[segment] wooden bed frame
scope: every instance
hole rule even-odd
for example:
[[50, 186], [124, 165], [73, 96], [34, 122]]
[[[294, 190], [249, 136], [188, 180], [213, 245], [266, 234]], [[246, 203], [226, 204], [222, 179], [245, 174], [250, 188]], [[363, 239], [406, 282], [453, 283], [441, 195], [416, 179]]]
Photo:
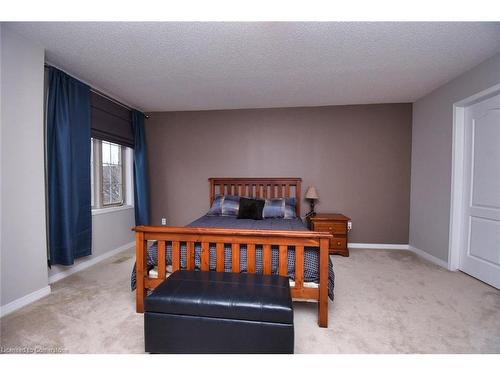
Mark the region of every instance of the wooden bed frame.
[[[255, 250], [256, 245], [261, 245], [263, 249], [263, 274], [271, 274], [271, 246], [279, 246], [279, 275], [288, 276], [288, 246], [295, 247], [295, 284], [291, 288], [292, 298], [299, 300], [314, 300], [318, 302], [318, 323], [320, 327], [328, 327], [328, 277], [329, 241], [332, 236], [324, 232], [273, 230], [253, 230], [235, 229], [157, 226], [138, 226], [132, 229], [136, 232], [136, 309], [138, 313], [144, 312], [144, 300], [148, 289], [153, 289], [167, 277], [165, 258], [166, 241], [172, 242], [172, 272], [180, 269], [181, 243], [186, 243], [187, 251], [187, 269], [195, 269], [195, 243], [201, 243], [201, 271], [209, 271], [210, 244], [216, 244], [216, 272], [224, 272], [224, 244], [231, 244], [232, 262], [232, 272], [240, 272], [240, 245], [247, 245], [247, 272], [256, 273]], [[210, 178], [210, 206], [216, 194], [229, 194], [241, 196], [253, 196], [263, 198], [286, 197], [296, 197], [296, 214], [300, 218], [301, 178]], [[318, 247], [320, 254], [319, 287], [304, 287], [304, 247]], [[147, 244], [149, 240], [158, 241], [158, 276], [154, 278], [149, 276], [147, 269]]]

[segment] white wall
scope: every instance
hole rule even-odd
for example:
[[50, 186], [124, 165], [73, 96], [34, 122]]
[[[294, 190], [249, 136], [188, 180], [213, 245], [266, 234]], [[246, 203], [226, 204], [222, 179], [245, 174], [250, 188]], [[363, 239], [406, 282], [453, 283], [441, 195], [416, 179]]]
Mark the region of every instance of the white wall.
[[414, 103], [413, 108], [412, 143], [410, 230], [409, 241], [410, 245], [444, 261], [448, 260], [451, 189], [453, 111], [453, 104], [474, 94], [500, 83], [500, 54], [498, 54], [437, 89]]
[[27, 295], [44, 289], [48, 291], [48, 279], [46, 251], [45, 202], [43, 120], [44, 48], [34, 44], [10, 30], [5, 24], [1, 24], [1, 193], [1, 252], [0, 256], [1, 270], [1, 286], [0, 301], [2, 306]]

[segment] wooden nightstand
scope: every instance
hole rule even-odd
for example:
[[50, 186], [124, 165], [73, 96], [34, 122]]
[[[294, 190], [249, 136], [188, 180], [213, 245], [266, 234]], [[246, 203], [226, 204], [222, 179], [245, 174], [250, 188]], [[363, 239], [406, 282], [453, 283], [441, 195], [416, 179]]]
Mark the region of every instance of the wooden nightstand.
[[348, 243], [348, 233], [347, 224], [350, 218], [340, 214], [322, 214], [318, 213], [308, 219], [310, 228], [313, 231], [324, 232], [328, 232], [332, 234], [334, 238], [330, 241], [329, 252], [331, 254], [337, 254], [348, 257], [349, 256]]

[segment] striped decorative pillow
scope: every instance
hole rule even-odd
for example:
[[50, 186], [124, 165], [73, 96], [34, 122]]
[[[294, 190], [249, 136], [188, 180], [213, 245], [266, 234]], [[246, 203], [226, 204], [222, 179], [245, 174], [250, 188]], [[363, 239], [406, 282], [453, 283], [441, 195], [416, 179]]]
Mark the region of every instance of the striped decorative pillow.
[[212, 205], [207, 214], [209, 216], [220, 216], [222, 213], [222, 204], [224, 200], [224, 196], [218, 195], [214, 198]]
[[286, 198], [285, 201], [285, 205], [284, 218], [287, 219], [291, 219], [296, 218], [296, 199], [294, 198]]
[[225, 195], [222, 204], [221, 215], [224, 216], [238, 216], [239, 208], [239, 201], [240, 197], [238, 196], [237, 196]]
[[285, 207], [285, 203], [283, 199], [279, 198], [277, 199], [267, 199], [266, 198], [262, 216], [264, 219], [273, 218], [282, 218], [284, 217]]
[[295, 208], [296, 202], [295, 198], [276, 198], [274, 199], [266, 199], [263, 212], [263, 218], [280, 218], [291, 219], [296, 217], [295, 212]]
[[212, 206], [209, 210], [207, 214], [209, 216], [237, 216], [239, 209], [239, 197], [230, 195], [217, 195], [214, 199]]

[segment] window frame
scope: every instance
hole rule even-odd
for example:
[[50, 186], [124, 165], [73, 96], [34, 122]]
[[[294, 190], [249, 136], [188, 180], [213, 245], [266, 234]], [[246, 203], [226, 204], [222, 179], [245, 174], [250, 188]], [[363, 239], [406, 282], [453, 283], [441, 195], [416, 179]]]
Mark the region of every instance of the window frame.
[[[100, 208], [107, 208], [125, 206], [126, 197], [125, 164], [125, 150], [124, 146], [108, 141], [98, 140], [99, 146], [100, 159], [99, 167], [100, 179], [99, 184], [100, 204]], [[114, 203], [109, 203], [105, 204], [104, 201], [103, 178], [103, 169], [104, 165], [102, 162], [102, 143], [104, 142], [113, 145], [117, 145], [119, 148], [119, 164], [113, 164], [109, 163], [109, 165], [119, 165], [121, 173], [121, 201]]]
[[[133, 178], [133, 175], [129, 176], [130, 170], [129, 172], [130, 166], [128, 164], [132, 163], [133, 157], [132, 153], [128, 154], [128, 148], [113, 142], [105, 141], [95, 138], [91, 138], [92, 146], [93, 150], [91, 163], [91, 171], [93, 182], [91, 193], [92, 194], [91, 201], [93, 200], [92, 211], [94, 215], [103, 212], [108, 212], [133, 207], [133, 202], [128, 191], [132, 182], [128, 180]], [[121, 170], [121, 202], [115, 203], [104, 204], [103, 179], [102, 146], [102, 142], [106, 142], [120, 147], [120, 152], [119, 154]]]

